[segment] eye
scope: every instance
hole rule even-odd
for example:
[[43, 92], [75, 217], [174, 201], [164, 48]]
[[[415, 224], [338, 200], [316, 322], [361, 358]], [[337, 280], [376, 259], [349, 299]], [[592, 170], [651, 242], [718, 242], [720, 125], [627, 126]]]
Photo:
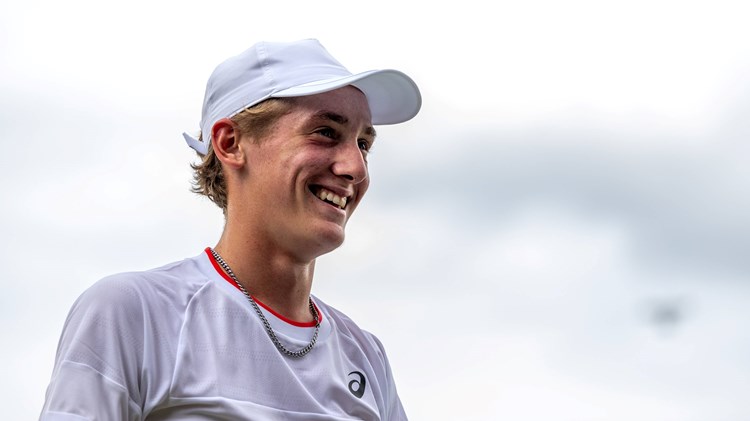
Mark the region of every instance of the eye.
[[329, 138], [334, 139], [338, 138], [338, 133], [333, 129], [329, 127], [323, 127], [317, 131], [317, 133], [325, 137]]
[[372, 146], [370, 142], [369, 142], [365, 139], [359, 139], [358, 142], [359, 149], [366, 153], [369, 152]]

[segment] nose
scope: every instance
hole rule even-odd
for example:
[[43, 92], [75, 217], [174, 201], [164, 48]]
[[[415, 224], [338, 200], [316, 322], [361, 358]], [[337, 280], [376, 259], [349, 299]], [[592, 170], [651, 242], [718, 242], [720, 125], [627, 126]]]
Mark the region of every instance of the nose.
[[335, 158], [331, 168], [333, 173], [357, 184], [358, 184], [368, 179], [368, 169], [366, 160], [364, 155], [358, 144], [359, 143], [356, 139], [352, 141], [341, 142], [336, 149]]

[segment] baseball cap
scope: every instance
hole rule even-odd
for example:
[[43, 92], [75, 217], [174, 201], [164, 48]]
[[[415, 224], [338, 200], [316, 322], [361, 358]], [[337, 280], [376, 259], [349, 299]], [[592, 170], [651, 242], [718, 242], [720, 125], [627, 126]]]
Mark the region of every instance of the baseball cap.
[[415, 82], [404, 73], [393, 69], [373, 70], [352, 74], [328, 52], [316, 38], [291, 42], [259, 42], [240, 54], [230, 58], [218, 65], [209, 78], [206, 88], [200, 125], [203, 142], [184, 132], [183, 135], [188, 145], [199, 153], [205, 155], [211, 142], [212, 127], [219, 119], [232, 117], [247, 108], [273, 97], [295, 97], [319, 94], [349, 85], [355, 86], [365, 94], [369, 105], [374, 125], [396, 124], [407, 121], [417, 114], [421, 106], [421, 95]]

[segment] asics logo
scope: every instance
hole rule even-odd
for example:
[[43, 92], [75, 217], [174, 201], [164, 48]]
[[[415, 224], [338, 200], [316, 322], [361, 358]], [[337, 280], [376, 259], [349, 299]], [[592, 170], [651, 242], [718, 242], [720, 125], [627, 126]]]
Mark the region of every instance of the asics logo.
[[349, 377], [353, 375], [357, 377], [357, 379], [351, 380], [348, 384], [348, 390], [356, 397], [361, 399], [364, 394], [366, 386], [366, 378], [361, 372], [357, 371], [353, 371], [349, 373]]

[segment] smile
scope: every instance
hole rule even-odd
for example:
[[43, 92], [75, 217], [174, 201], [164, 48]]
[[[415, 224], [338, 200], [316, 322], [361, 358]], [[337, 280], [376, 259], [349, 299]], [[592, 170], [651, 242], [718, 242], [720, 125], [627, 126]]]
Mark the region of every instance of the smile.
[[333, 206], [335, 206], [341, 209], [345, 209], [347, 202], [347, 197], [343, 197], [336, 194], [322, 187], [316, 186], [312, 186], [311, 190], [319, 199]]

